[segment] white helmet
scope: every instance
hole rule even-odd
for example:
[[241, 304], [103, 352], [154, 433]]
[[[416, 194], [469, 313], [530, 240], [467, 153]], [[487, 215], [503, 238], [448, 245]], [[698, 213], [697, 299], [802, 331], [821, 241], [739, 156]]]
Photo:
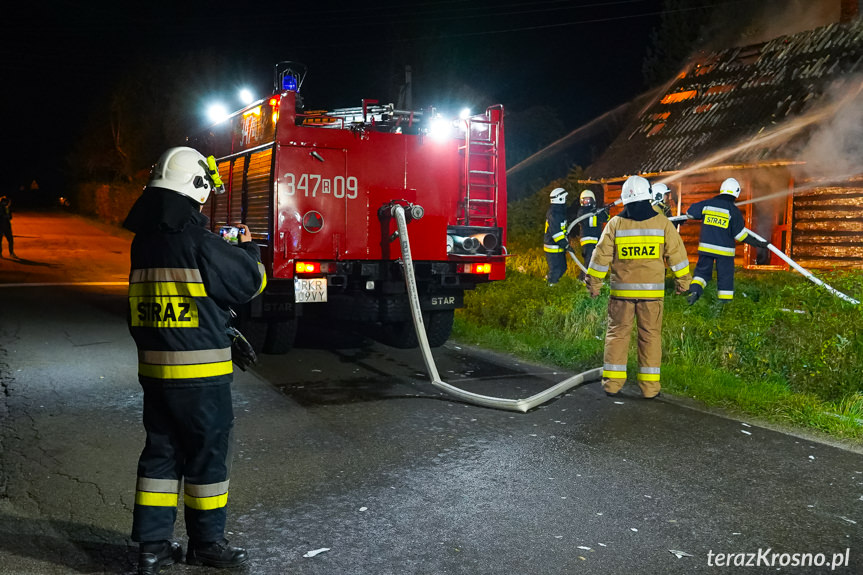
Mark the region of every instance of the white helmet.
[[550, 203], [555, 204], [565, 204], [568, 192], [563, 188], [555, 188], [550, 194]]
[[205, 204], [212, 189], [217, 193], [224, 193], [224, 187], [217, 171], [214, 157], [206, 158], [194, 149], [187, 147], [175, 147], [164, 152], [152, 169], [151, 176], [148, 186], [168, 189], [188, 197], [200, 204]]
[[658, 202], [662, 201], [665, 198], [663, 197], [671, 191], [666, 184], [662, 183], [657, 183], [652, 185], [653, 197], [653, 201]]
[[622, 189], [621, 198], [624, 205], [635, 202], [646, 200], [651, 200], [651, 190], [649, 182], [645, 178], [638, 176], [630, 176], [624, 183]]
[[736, 198], [738, 198], [741, 190], [739, 182], [733, 178], [728, 178], [721, 183], [720, 189], [720, 193], [733, 195]]
[[591, 199], [595, 201], [595, 194], [590, 190], [583, 190], [580, 195], [580, 200], [583, 200], [582, 201], [587, 198]]

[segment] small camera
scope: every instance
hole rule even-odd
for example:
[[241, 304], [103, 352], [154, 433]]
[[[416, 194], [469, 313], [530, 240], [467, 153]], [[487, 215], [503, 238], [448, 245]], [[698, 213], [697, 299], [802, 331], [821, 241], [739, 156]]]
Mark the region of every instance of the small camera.
[[239, 228], [232, 226], [225, 226], [220, 228], [220, 236], [226, 241], [231, 244], [237, 244], [238, 242]]

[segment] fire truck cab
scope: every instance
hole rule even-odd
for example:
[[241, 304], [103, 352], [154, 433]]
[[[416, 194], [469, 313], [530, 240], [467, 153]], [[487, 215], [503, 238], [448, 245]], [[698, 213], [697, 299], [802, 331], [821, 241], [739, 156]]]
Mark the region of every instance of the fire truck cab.
[[427, 334], [431, 346], [441, 346], [451, 334], [454, 310], [463, 305], [463, 293], [481, 283], [505, 279], [506, 197], [503, 108], [494, 105], [481, 114], [447, 120], [433, 110], [407, 111], [365, 99], [357, 108], [305, 111], [299, 92], [305, 73], [291, 62], [277, 65], [274, 95], [249, 105], [189, 141], [194, 148], [215, 156], [227, 193], [211, 196], [202, 211], [210, 217], [212, 231], [237, 223], [245, 223], [261, 250], [269, 282], [264, 294], [239, 312], [242, 326], [266, 353], [284, 353], [292, 347], [299, 317], [324, 322], [333, 329], [349, 321], [397, 348], [418, 345], [411, 317], [392, 205], [401, 204], [409, 217], [408, 233]]

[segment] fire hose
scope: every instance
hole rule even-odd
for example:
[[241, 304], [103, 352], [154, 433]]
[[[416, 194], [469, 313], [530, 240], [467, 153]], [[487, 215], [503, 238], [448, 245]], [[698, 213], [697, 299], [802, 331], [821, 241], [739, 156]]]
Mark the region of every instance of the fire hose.
[[[608, 210], [612, 206], [622, 204], [622, 199], [618, 199], [612, 204], [595, 211], [586, 213], [578, 217], [567, 224], [567, 237], [574, 226], [582, 221], [591, 217], [596, 216], [603, 212]], [[582, 263], [577, 257], [574, 251], [569, 246], [566, 250], [572, 259], [585, 275], [587, 271], [585, 266], [588, 262]]]
[[601, 379], [602, 368], [595, 368], [575, 375], [539, 393], [524, 399], [515, 399], [499, 398], [468, 392], [442, 381], [433, 358], [425, 331], [411, 253], [407, 228], [407, 220], [404, 207], [396, 202], [391, 205], [391, 213], [397, 223], [397, 233], [400, 244], [405, 281], [410, 304], [410, 309], [423, 358], [431, 384], [446, 393], [469, 403], [485, 407], [524, 413], [585, 382]]
[[[831, 293], [836, 296], [855, 305], [859, 305], [859, 301], [845, 294], [829, 285], [815, 276], [809, 271], [798, 264], [775, 246], [768, 242], [766, 247], [791, 267], [812, 282], [824, 288]], [[687, 215], [682, 215], [669, 218], [673, 223], [681, 223], [691, 218]], [[763, 242], [767, 242], [767, 240], [751, 230], [744, 228], [745, 231], [756, 239]]]

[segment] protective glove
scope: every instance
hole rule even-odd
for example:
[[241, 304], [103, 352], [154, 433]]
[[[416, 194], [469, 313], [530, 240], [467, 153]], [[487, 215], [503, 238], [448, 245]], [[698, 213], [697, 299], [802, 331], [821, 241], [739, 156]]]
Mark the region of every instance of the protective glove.
[[602, 286], [603, 282], [599, 279], [592, 276], [588, 274], [585, 279], [587, 289], [591, 298], [595, 298], [599, 296]]
[[257, 361], [257, 356], [253, 348], [246, 338], [234, 327], [230, 326], [226, 329], [231, 340], [231, 349], [232, 361], [244, 372], [249, 365], [255, 365]]
[[761, 240], [754, 237], [753, 235], [749, 234], [744, 241], [744, 242], [756, 247], [763, 248], [767, 248], [770, 243], [765, 240]]

